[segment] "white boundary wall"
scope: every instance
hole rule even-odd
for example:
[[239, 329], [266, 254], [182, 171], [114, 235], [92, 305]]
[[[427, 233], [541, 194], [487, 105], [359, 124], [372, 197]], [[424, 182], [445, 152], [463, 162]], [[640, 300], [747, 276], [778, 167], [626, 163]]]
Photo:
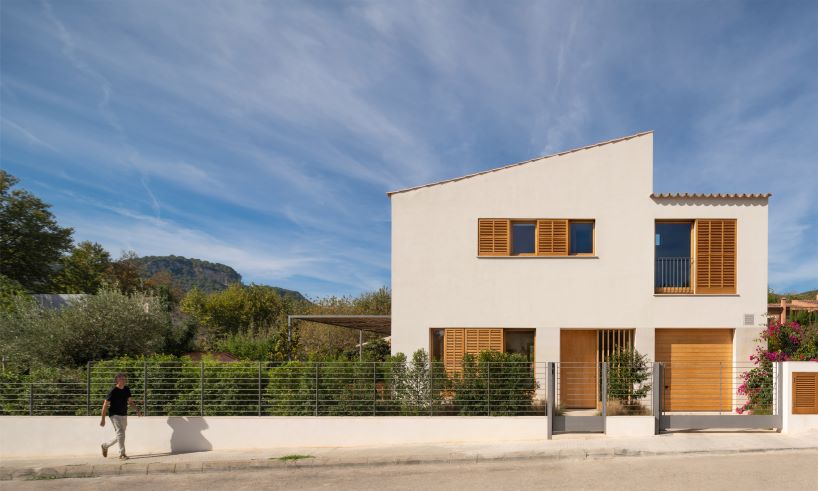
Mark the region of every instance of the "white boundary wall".
[[[430, 328], [536, 328], [536, 362], [560, 361], [560, 329], [636, 329], [636, 348], [654, 361], [656, 328], [735, 328], [734, 361], [745, 364], [752, 353], [767, 309], [768, 216], [767, 199], [650, 199], [653, 188], [653, 137], [652, 133], [461, 180], [392, 195], [392, 353], [402, 352], [410, 356], [416, 349], [430, 349]], [[660, 219], [695, 219], [700, 218], [737, 219], [737, 295], [654, 295], [655, 220]], [[477, 257], [477, 226], [480, 217], [595, 219], [595, 257]], [[745, 314], [753, 314], [752, 325], [745, 325]]]
[[[222, 451], [273, 448], [334, 447], [473, 442], [502, 442], [547, 439], [546, 417], [440, 417], [349, 417], [129, 417], [128, 421], [126, 447], [129, 454], [215, 450]], [[112, 440], [114, 434], [109, 421], [104, 429], [99, 426], [99, 417], [71, 416], [2, 416], [0, 420], [0, 459], [52, 456], [99, 454], [101, 441]]]
[[605, 424], [606, 435], [610, 437], [638, 437], [651, 436], [655, 434], [655, 420], [654, 416], [607, 416]]
[[818, 372], [818, 363], [814, 362], [784, 362], [783, 386], [783, 412], [782, 433], [797, 433], [818, 430], [818, 415], [794, 415], [792, 411], [793, 402], [792, 379], [793, 372], [810, 372], [814, 373]]

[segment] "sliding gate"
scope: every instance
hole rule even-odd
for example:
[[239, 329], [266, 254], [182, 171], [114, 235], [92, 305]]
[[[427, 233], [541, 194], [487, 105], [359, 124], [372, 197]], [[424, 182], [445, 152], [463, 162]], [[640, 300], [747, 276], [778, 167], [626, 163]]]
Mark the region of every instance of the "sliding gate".
[[781, 363], [771, 363], [769, 369], [750, 372], [757, 366], [747, 363], [655, 363], [654, 383], [662, 389], [655, 391], [661, 411], [657, 411], [657, 430], [754, 429], [781, 428], [783, 368]]

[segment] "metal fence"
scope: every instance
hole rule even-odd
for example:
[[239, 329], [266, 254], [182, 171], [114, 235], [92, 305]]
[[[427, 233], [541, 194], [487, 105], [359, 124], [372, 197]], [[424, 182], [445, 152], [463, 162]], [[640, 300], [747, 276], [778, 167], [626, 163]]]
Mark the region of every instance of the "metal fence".
[[448, 371], [440, 364], [340, 362], [334, 363], [195, 362], [175, 360], [155, 362], [135, 361], [128, 363], [102, 362], [88, 365], [84, 370], [50, 371], [48, 381], [36, 376], [17, 377], [4, 374], [0, 379], [0, 415], [98, 415], [102, 402], [113, 385], [116, 373], [125, 373], [134, 399], [147, 416], [236, 416], [240, 415], [273, 416], [489, 415], [545, 415], [545, 363], [485, 362], [466, 365], [460, 370]]
[[769, 429], [782, 427], [783, 367], [781, 363], [774, 363], [758, 366], [748, 363], [677, 363], [657, 363], [660, 383], [662, 387], [658, 403], [661, 408], [658, 431], [673, 429], [685, 430], [742, 428]]
[[576, 362], [557, 362], [555, 366], [555, 396], [558, 413], [567, 415], [588, 416], [605, 414], [613, 416], [626, 415], [651, 415], [653, 411], [653, 363], [647, 362], [637, 365], [628, 365], [616, 363]]
[[[740, 414], [748, 412], [758, 415], [774, 414], [777, 408], [775, 395], [779, 390], [777, 377], [773, 375], [774, 367], [770, 368], [769, 373], [760, 372], [755, 388], [748, 388], [747, 374], [757, 366], [752, 363], [722, 363], [718, 362], [680, 363], [662, 363], [663, 381], [663, 412], [681, 412], [723, 414]], [[754, 390], [757, 395], [751, 399], [751, 394]]]

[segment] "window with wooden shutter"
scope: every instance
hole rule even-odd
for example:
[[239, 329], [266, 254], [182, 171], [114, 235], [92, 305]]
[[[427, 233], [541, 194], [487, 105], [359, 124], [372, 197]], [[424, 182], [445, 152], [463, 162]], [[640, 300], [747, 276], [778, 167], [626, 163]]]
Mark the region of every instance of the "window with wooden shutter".
[[568, 220], [559, 220], [541, 219], [537, 221], [537, 254], [548, 256], [567, 256], [569, 251], [568, 242]]
[[736, 246], [737, 232], [736, 219], [701, 219], [696, 221], [696, 255], [694, 259], [696, 276], [696, 288], [695, 293], [729, 294], [736, 293]]
[[792, 384], [793, 395], [792, 414], [818, 414], [818, 373], [797, 372], [793, 373]]
[[506, 219], [478, 219], [478, 256], [508, 256], [510, 253], [510, 220]]
[[444, 333], [444, 351], [443, 356], [444, 366], [447, 372], [457, 371], [462, 368], [465, 354], [470, 354], [476, 356], [481, 352], [490, 350], [504, 352], [503, 329], [455, 328], [445, 328]]

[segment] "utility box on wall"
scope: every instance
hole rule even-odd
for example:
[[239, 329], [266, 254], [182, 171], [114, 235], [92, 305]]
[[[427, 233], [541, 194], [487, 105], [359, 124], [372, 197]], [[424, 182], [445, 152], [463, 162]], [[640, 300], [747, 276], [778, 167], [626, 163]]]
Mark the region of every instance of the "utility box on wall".
[[792, 375], [792, 414], [818, 414], [818, 373], [804, 372], [794, 372]]

